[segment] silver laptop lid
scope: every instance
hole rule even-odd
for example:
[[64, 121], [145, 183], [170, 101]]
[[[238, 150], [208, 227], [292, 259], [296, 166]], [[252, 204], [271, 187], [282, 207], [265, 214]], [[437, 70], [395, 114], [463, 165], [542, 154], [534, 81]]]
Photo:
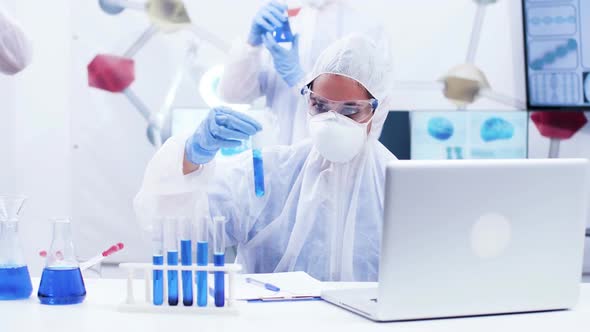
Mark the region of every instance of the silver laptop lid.
[[576, 303], [581, 272], [587, 199], [587, 177], [588, 161], [584, 159], [556, 160], [415, 161], [396, 161], [387, 167], [383, 238], [380, 263], [378, 319], [408, 319], [569, 308]]

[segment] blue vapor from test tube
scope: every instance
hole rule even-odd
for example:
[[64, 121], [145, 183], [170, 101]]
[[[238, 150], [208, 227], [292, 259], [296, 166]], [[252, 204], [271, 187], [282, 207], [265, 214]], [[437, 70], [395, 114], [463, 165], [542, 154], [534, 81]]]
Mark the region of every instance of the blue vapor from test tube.
[[[181, 221], [182, 232], [180, 244], [181, 242], [181, 262], [182, 266], [192, 266], [192, 251], [191, 230], [191, 226], [190, 219], [184, 217]], [[193, 271], [181, 271], [182, 277], [183, 301], [184, 306], [192, 306], [193, 302], [192, 272]]]
[[[215, 216], [214, 219], [214, 266], [224, 266], [225, 258], [224, 251], [225, 253], [225, 218], [222, 216]], [[215, 307], [223, 307], [225, 301], [224, 276], [225, 272], [214, 272], [214, 291]]]
[[[153, 226], [152, 234], [153, 252], [153, 265], [163, 265], [164, 260], [163, 255], [163, 242], [162, 235], [163, 237], [162, 220], [160, 219], [155, 219]], [[153, 293], [153, 305], [163, 305], [163, 293], [164, 289], [163, 280], [163, 270], [153, 269], [153, 283], [152, 287]]]
[[259, 133], [252, 138], [252, 146], [253, 166], [254, 184], [255, 188], [255, 193], [257, 197], [261, 197], [265, 195], [264, 171], [263, 164], [263, 160], [260, 141], [261, 139]]
[[[196, 248], [197, 264], [199, 266], [204, 266], [208, 265], [208, 224], [209, 220], [208, 217], [204, 217], [198, 227], [197, 244]], [[208, 288], [207, 275], [207, 271], [197, 271], [196, 273], [197, 305], [201, 307], [207, 306]]]

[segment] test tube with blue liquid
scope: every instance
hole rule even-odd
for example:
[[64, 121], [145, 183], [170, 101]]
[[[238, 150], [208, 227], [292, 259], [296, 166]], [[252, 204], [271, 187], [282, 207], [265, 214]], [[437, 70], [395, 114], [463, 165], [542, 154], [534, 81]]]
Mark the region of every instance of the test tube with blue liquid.
[[[166, 252], [168, 266], [175, 266], [179, 264], [178, 250], [176, 226], [176, 219], [168, 218], [165, 223], [164, 228], [164, 241]], [[168, 287], [168, 305], [174, 306], [178, 304], [179, 292], [178, 271], [169, 270], [167, 271]]]
[[[221, 216], [216, 216], [214, 219], [214, 236], [213, 240], [214, 252], [214, 266], [224, 266], [225, 260], [225, 217]], [[216, 307], [223, 307], [225, 301], [224, 276], [225, 272], [214, 272], [214, 298]]]
[[[152, 233], [153, 256], [152, 261], [153, 265], [163, 265], [164, 261], [163, 250], [163, 225], [162, 220], [158, 218], [154, 221]], [[153, 305], [162, 305], [163, 303], [164, 290], [163, 279], [163, 270], [155, 269], [153, 271]]]
[[254, 184], [255, 194], [257, 197], [261, 197], [265, 195], [265, 189], [264, 172], [262, 150], [261, 134], [257, 134], [252, 137], [252, 146], [253, 168]]
[[[294, 38], [294, 36], [291, 29], [288, 17], [291, 16], [289, 10], [284, 13], [286, 14], [287, 18], [279, 28], [275, 29], [272, 33], [276, 42], [281, 43], [292, 42]], [[286, 4], [285, 0], [283, 3]]]
[[[191, 222], [189, 218], [181, 218], [180, 222], [181, 232], [181, 262], [182, 266], [192, 266], [192, 247], [191, 234], [192, 226]], [[192, 271], [182, 271], [182, 276], [183, 304], [186, 306], [193, 306], [193, 292]]]
[[284, 22], [282, 26], [276, 29], [273, 33], [275, 40], [276, 41], [280, 43], [292, 42], [294, 38], [294, 36], [291, 29], [289, 21], [288, 20]]
[[[196, 250], [197, 264], [199, 266], [207, 266], [209, 258], [208, 247], [208, 233], [209, 217], [203, 217], [197, 226], [197, 246]], [[196, 279], [197, 305], [201, 307], [207, 306], [208, 290], [207, 271], [196, 271]]]

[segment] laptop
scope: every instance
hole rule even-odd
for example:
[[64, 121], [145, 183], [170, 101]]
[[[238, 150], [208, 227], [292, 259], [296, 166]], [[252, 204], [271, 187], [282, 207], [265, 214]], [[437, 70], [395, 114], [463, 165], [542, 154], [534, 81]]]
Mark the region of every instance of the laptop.
[[587, 172], [589, 164], [586, 159], [525, 160], [397, 161], [388, 165], [386, 171], [385, 206], [380, 259], [379, 282], [377, 288], [329, 290], [322, 291], [322, 299], [375, 321], [396, 321], [555, 310], [572, 308], [577, 302], [581, 280], [587, 204]]

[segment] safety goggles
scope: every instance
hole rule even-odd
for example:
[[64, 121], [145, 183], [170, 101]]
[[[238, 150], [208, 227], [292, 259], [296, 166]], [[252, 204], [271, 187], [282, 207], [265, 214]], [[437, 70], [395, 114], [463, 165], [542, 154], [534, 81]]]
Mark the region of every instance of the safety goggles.
[[371, 116], [378, 106], [378, 100], [374, 98], [365, 100], [333, 101], [323, 97], [313, 92], [306, 86], [301, 90], [301, 94], [305, 97], [308, 103], [310, 115], [315, 115], [331, 111], [333, 111], [350, 118], [358, 122], [362, 122]]

